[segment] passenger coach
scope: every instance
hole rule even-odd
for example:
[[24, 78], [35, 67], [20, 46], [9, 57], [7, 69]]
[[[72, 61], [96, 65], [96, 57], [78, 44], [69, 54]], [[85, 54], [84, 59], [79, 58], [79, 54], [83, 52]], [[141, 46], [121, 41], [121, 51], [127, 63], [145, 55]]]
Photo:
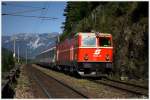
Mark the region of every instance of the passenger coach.
[[52, 67], [56, 66], [56, 62], [55, 64], [56, 60], [55, 62], [56, 58], [56, 47], [51, 47], [51, 48], [47, 50], [42, 52], [38, 55], [37, 55], [35, 59], [36, 59], [36, 63], [40, 65], [44, 65], [43, 66], [54, 68]]

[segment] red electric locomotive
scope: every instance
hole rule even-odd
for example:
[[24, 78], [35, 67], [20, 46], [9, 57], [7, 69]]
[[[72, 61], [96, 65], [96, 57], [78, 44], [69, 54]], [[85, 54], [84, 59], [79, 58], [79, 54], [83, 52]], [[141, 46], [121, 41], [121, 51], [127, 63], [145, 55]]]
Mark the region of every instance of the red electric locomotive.
[[79, 32], [71, 39], [67, 39], [64, 41], [57, 44], [56, 49], [56, 64], [58, 69], [68, 71], [74, 72], [74, 71], [78, 72], [81, 76], [95, 76], [104, 75], [104, 74], [112, 69], [113, 55], [113, 49], [112, 36], [111, 34], [103, 33], [85, 33]]

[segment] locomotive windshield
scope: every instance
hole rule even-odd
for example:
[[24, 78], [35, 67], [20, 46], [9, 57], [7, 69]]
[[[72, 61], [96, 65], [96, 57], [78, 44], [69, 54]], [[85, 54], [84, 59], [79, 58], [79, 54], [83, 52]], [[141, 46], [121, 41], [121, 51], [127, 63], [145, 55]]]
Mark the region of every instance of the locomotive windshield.
[[106, 47], [111, 46], [111, 42], [110, 38], [105, 37], [101, 37], [100, 36], [99, 41], [100, 46], [102, 46]]
[[94, 36], [90, 36], [84, 35], [86, 36], [82, 36], [82, 46], [90, 46], [95, 47], [96, 45], [96, 37]]

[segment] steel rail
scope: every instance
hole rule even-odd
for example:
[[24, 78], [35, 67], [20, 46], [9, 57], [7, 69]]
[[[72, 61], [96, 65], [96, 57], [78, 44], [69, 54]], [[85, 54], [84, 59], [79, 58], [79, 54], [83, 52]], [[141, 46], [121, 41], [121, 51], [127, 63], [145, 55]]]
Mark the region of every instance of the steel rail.
[[47, 94], [45, 95], [49, 98], [53, 98], [52, 97], [47, 90], [38, 79], [35, 75], [36, 74], [32, 74], [33, 79], [38, 83], [39, 87], [43, 90], [44, 94]]
[[[107, 82], [100, 80], [89, 80], [91, 81], [98, 84], [102, 84], [108, 86], [122, 90], [135, 94], [140, 95], [148, 96], [148, 93], [144, 93], [140, 91], [135, 91], [130, 89], [124, 88], [119, 86], [120, 82], [118, 85], [110, 84], [108, 83], [110, 82], [105, 81]], [[117, 83], [117, 82], [116, 81], [116, 83]]]
[[75, 92], [76, 93], [85, 98], [89, 98], [89, 97], [77, 90], [70, 86], [59, 80], [49, 75], [48, 75], [45, 73], [36, 68], [34, 69], [37, 70], [37, 71], [42, 73], [42, 74], [47, 76], [48, 77], [50, 78], [48, 79], [52, 79], [56, 81], [60, 84]]
[[124, 82], [117, 80], [116, 80], [109, 78], [105, 78], [103, 79], [109, 80], [115, 82], [117, 82], [123, 84], [132, 86], [141, 88], [146, 89], [148, 89], [148, 87], [139, 85], [134, 84], [130, 83]]

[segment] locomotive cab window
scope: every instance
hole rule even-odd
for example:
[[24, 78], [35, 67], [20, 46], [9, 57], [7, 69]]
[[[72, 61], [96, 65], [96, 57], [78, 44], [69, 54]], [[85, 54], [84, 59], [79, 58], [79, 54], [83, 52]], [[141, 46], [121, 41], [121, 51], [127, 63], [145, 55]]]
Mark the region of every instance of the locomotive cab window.
[[111, 39], [107, 37], [100, 37], [99, 40], [99, 46], [106, 47], [111, 46]]
[[95, 47], [96, 45], [96, 37], [94, 36], [90, 36], [84, 35], [86, 36], [82, 36], [82, 46], [87, 47], [88, 46]]

